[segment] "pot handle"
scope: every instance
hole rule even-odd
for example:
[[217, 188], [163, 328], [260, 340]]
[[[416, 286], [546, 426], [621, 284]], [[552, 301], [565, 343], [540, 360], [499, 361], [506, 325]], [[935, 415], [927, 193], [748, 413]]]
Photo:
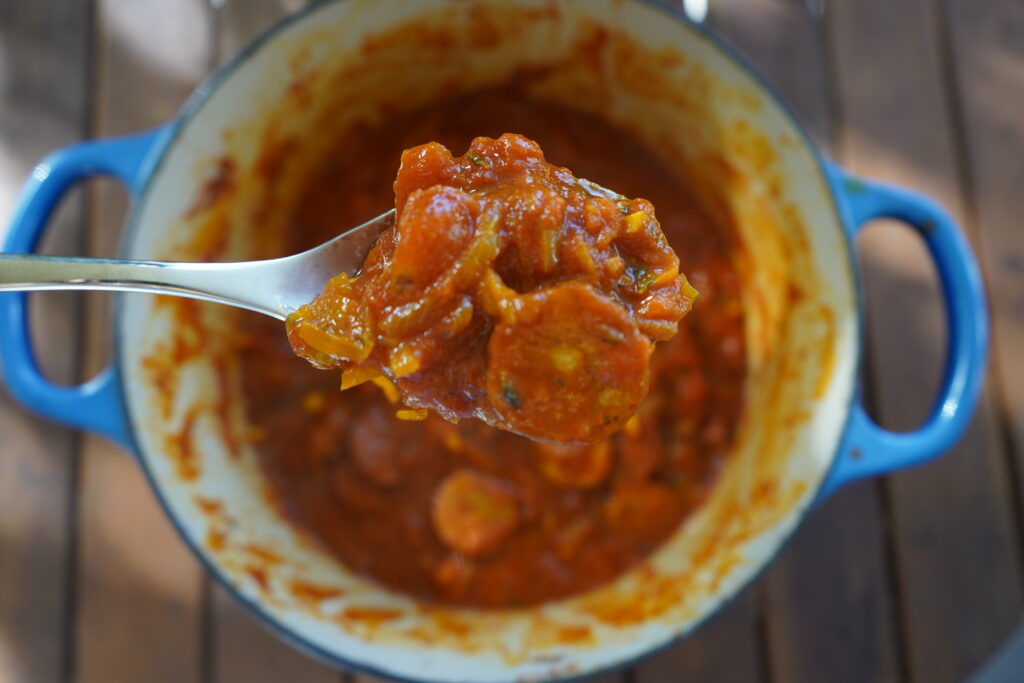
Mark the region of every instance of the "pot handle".
[[881, 428], [868, 416], [859, 400], [855, 403], [837, 459], [822, 489], [822, 498], [842, 485], [860, 478], [877, 475], [932, 459], [950, 448], [966, 430], [979, 398], [987, 356], [989, 327], [987, 307], [982, 280], [970, 246], [952, 218], [932, 200], [911, 191], [854, 177], [835, 165], [829, 165], [828, 172], [851, 241], [867, 222], [877, 218], [894, 218], [905, 222], [917, 230], [925, 242], [939, 274], [948, 330], [948, 349], [942, 385], [935, 406], [923, 426], [911, 432], [897, 433]]
[[[91, 379], [77, 386], [62, 386], [51, 383], [40, 373], [31, 344], [26, 292], [0, 293], [0, 369], [10, 393], [27, 407], [45, 417], [106, 436], [130, 450], [132, 442], [116, 367], [111, 365]], [[136, 135], [84, 142], [54, 152], [36, 166], [22, 191], [20, 200], [3, 242], [3, 252], [30, 253], [36, 249], [53, 212], [68, 189], [80, 180], [97, 175], [113, 176], [124, 183], [133, 197], [137, 197], [143, 189], [152, 169], [153, 152], [165, 145], [172, 131], [169, 126]]]

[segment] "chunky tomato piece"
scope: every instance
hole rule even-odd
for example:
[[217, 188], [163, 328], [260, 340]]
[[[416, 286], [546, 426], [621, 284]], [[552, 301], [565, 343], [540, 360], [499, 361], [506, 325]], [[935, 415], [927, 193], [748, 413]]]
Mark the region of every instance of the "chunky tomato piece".
[[697, 294], [679, 272], [679, 261], [663, 234], [649, 201], [624, 197], [547, 162], [539, 146], [523, 136], [507, 134], [497, 139], [476, 138], [465, 155], [457, 158], [436, 142], [405, 150], [395, 186], [397, 225], [379, 239], [358, 277], [338, 276], [318, 299], [291, 315], [287, 330], [295, 352], [319, 367], [373, 367], [391, 378], [408, 407], [433, 410], [450, 419], [469, 417], [536, 439], [570, 443], [595, 442], [622, 427], [648, 390], [650, 344], [672, 338]]
[[514, 530], [518, 522], [518, 511], [515, 495], [507, 484], [491, 476], [465, 469], [454, 472], [443, 481], [435, 493], [431, 510], [431, 514], [435, 530], [445, 545], [463, 554], [472, 556], [485, 554], [497, 548]]
[[542, 434], [556, 442], [592, 442], [620, 428], [631, 416], [648, 390], [648, 364], [652, 346], [623, 308], [586, 285], [570, 283], [535, 292], [520, 298], [514, 316], [499, 323], [492, 334], [488, 349], [487, 391], [492, 405], [507, 425], [514, 431], [526, 434]]

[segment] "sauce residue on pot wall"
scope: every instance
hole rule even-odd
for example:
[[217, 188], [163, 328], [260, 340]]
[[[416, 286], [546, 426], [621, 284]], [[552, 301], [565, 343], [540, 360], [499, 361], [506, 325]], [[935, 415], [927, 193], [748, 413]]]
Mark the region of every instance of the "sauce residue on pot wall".
[[[751, 128], [694, 127], [694, 134], [722, 138], [689, 143], [667, 133], [689, 115], [695, 122], [713, 115], [705, 103], [718, 97], [754, 112], [761, 106], [760, 94], [719, 84], [699, 65], [666, 49], [649, 49], [621, 33], [584, 21], [565, 59], [495, 76], [499, 81], [514, 77], [526, 84], [529, 96], [567, 100], [584, 109], [605, 111], [657, 152], [665, 163], [682, 174], [716, 224], [740, 226], [732, 263], [742, 277], [743, 307], [757, 309], [746, 317], [747, 356], [759, 390], [747, 400], [769, 421], [796, 430], [815, 390], [827, 383], [833, 316], [808, 297], [799, 294], [814, 287], [814, 264], [808, 246], [777, 235], [800, 235], [800, 213], [782, 200], [787, 182], [772, 153], [773, 145]], [[738, 440], [765, 443], [756, 472], [736, 473], [732, 465], [713, 496], [715, 501], [731, 496], [733, 504], [712, 505], [698, 525], [688, 527], [667, 548], [618, 581], [554, 610], [467, 614], [460, 609], [418, 606], [398, 598], [384, 600], [377, 588], [346, 576], [338, 585], [312, 581], [313, 591], [293, 591], [303, 568], [267, 561], [245, 551], [240, 522], [224, 508], [208, 515], [207, 547], [233, 580], [260, 594], [266, 605], [306, 611], [370, 640], [413, 647], [442, 646], [468, 651], [500, 651], [509, 663], [549, 655], [553, 671], [559, 667], [556, 652], [631, 641], [637, 625], [661, 622], [668, 629], [686, 621], [736, 568], [755, 561], [733, 548], [783, 520], [805, 496], [806, 481], [775, 482], [771, 468], [785, 465], [789, 436], [759, 433], [760, 425], [743, 422]], [[367, 130], [375, 121], [424, 105], [440, 92], [458, 92], [465, 86], [452, 64], [467, 50], [467, 36], [488, 36], [476, 50], [501, 49], [525, 32], [562, 32], [560, 3], [541, 13], [521, 13], [507, 6], [466, 3], [467, 7], [448, 7], [417, 27], [379, 35], [364, 44], [362, 58], [380, 64], [379, 74], [353, 64], [309, 66], [316, 47], [292, 45], [295, 80], [283, 97], [266, 105], [268, 118], [233, 129], [225, 144], [234, 160], [234, 182], [197, 194], [196, 213], [182, 219], [187, 240], [169, 240], [160, 257], [223, 259], [263, 257], [283, 252], [288, 215], [282, 207], [293, 206], [301, 183], [316, 167], [317, 152], [296, 132], [303, 127], [325, 131], [317, 146]], [[161, 305], [176, 321], [166, 344], [150, 350], [144, 363], [154, 368], [150, 387], [155, 402], [168, 406], [169, 437], [188, 445], [170, 453], [181, 476], [199, 481], [203, 475], [201, 440], [214, 433], [244, 460], [251, 457], [251, 442], [268, 438], [268, 425], [247, 426], [239, 414], [242, 380], [233, 357], [245, 342], [233, 333], [242, 314], [169, 300]], [[209, 381], [198, 403], [172, 381], [166, 369], [196, 362]], [[511, 647], [496, 634], [516, 619], [530, 623], [528, 641]], [[440, 75], [419, 85], [401, 73], [419, 63], [436, 65]], [[800, 362], [770, 362], [776, 350], [800, 337]], [[203, 348], [180, 355], [178, 335], [187, 341], [190, 327], [202, 329]], [[647, 112], [646, 122], [629, 116], [636, 97], [666, 103]], [[314, 107], [309, 93], [336, 92], [338, 105]], [[190, 401], [202, 415], [186, 426], [184, 404]], [[345, 103], [369, 107], [359, 115], [341, 116]], [[489, 81], [477, 71], [466, 77], [474, 88]], [[255, 136], [262, 141], [255, 152], [244, 143]], [[735, 202], [730, 196], [760, 197], [759, 201]], [[746, 251], [758, 232], [758, 254]], [[755, 182], [768, 189], [750, 191]]]

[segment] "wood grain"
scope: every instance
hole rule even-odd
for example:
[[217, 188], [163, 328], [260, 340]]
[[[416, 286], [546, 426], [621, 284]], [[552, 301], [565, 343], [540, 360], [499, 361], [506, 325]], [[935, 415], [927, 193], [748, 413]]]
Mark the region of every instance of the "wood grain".
[[[963, 154], [974, 228], [980, 251], [979, 257], [988, 282], [993, 322], [993, 361], [990, 367], [990, 380], [999, 397], [998, 408], [1003, 421], [1016, 474], [1017, 502], [1024, 500], [1024, 354], [1024, 236], [1021, 218], [1024, 214], [1024, 115], [1020, 112], [1024, 101], [1024, 3], [1003, 3], [945, 0], [945, 34], [950, 39], [947, 68], [956, 85], [957, 118], [963, 123]], [[1018, 525], [1024, 512], [1018, 508]]]
[[739, 596], [694, 633], [679, 643], [639, 663], [632, 672], [632, 683], [665, 683], [672, 681], [728, 682], [737, 681], [752, 682], [762, 680], [763, 665], [758, 639], [757, 618], [758, 612], [756, 596], [759, 589], [755, 586]]
[[[898, 678], [893, 611], [889, 589], [878, 487], [876, 482], [861, 482], [840, 493], [812, 513], [766, 576], [765, 597], [767, 628], [767, 652], [773, 681], [890, 681]], [[822, 19], [807, 9], [810, 5], [790, 0], [718, 0], [712, 6], [712, 20], [725, 37], [747, 54], [789, 105], [817, 143], [830, 150], [834, 133], [833, 116], [828, 95], [830, 78]]]
[[713, 0], [710, 5], [709, 22], [712, 28], [749, 60], [749, 65], [769, 82], [795, 114], [816, 143], [827, 149], [831, 147], [833, 131], [832, 114], [828, 94], [830, 76], [825, 51], [825, 36], [818, 17], [809, 12], [801, 0]]
[[[64, 679], [68, 667], [70, 582], [74, 531], [70, 514], [73, 506], [78, 438], [72, 431], [30, 415], [0, 387], [0, 680], [10, 683], [54, 683]], [[72, 143], [84, 135], [87, 118], [90, 39], [87, 8], [82, 2], [70, 7], [58, 0], [27, 3], [0, 3], [0, 225], [5, 232], [23, 184], [35, 163], [52, 149]], [[80, 297], [64, 293], [31, 296], [33, 336], [40, 363], [48, 376], [61, 383], [76, 381], [81, 361], [81, 334]], [[41, 249], [48, 253], [81, 253], [85, 206], [80, 192], [74, 192], [55, 215]]]
[[819, 509], [810, 514], [787, 549], [768, 573], [767, 609], [768, 613], [769, 654], [774, 681], [900, 681], [897, 637], [893, 601], [897, 598], [890, 593], [883, 544], [883, 530], [877, 503], [876, 487], [871, 482], [864, 482], [839, 492]]
[[587, 679], [587, 683], [626, 683], [631, 680], [631, 672], [626, 671], [612, 673], [594, 676]]
[[[888, 478], [908, 672], [913, 680], [937, 683], [959, 680], [991, 653], [1019, 617], [1022, 603], [1018, 541], [1013, 523], [1006, 463], [987, 391], [975, 421], [959, 446], [935, 463]], [[926, 0], [897, 3], [873, 1], [836, 3], [831, 18], [840, 109], [842, 158], [854, 171], [917, 188], [945, 205], [962, 222], [966, 214], [954, 144], [954, 124], [949, 113], [949, 82], [944, 78], [934, 5]], [[869, 362], [879, 419], [889, 428], [906, 429], [915, 427], [931, 407], [944, 351], [944, 324], [933, 271], [917, 239], [910, 231], [886, 226], [867, 233], [861, 243], [867, 271], [870, 353]]]
[[226, 0], [216, 13], [216, 58], [219, 64], [228, 61], [249, 43], [270, 28], [282, 18], [302, 9], [310, 4], [312, 0]]
[[[102, 439], [88, 437], [85, 442], [80, 499], [80, 561], [77, 589], [75, 680], [82, 682], [136, 681], [185, 683], [201, 680], [200, 568], [171, 526], [133, 458]], [[128, 3], [99, 0], [95, 19], [98, 34], [94, 130], [97, 137], [133, 132], [167, 121], [205, 72], [208, 59], [207, 15], [200, 3], [171, 0], [147, 0]], [[95, 193], [89, 248], [94, 255], [115, 255], [125, 208], [123, 191], [105, 186]], [[90, 299], [87, 363], [93, 371], [106, 362], [112, 342], [105, 298]]]
[[[586, 683], [625, 683], [630, 680], [631, 672], [627, 671], [609, 673], [608, 674], [593, 676], [586, 678]], [[386, 679], [372, 676], [360, 675], [349, 676], [350, 683], [389, 683], [390, 679]], [[664, 683], [672, 682], [683, 679], [671, 678], [669, 679], [663, 679]]]
[[212, 675], [210, 679], [216, 683], [276, 683], [282, 681], [300, 681], [304, 683], [340, 683], [342, 675], [284, 643], [244, 612], [227, 592], [218, 586], [214, 589], [213, 611], [215, 622], [210, 650], [212, 661]]

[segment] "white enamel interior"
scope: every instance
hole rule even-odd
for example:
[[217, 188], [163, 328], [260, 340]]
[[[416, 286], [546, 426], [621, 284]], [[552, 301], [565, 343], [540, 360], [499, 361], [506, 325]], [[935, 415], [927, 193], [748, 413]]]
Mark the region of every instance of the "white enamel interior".
[[[478, 47], [463, 60], [432, 61], [429, 54], [412, 55], [377, 84], [381, 92], [414, 106], [454, 76], [476, 84], [500, 80], [517, 65], [555, 62], [582, 22], [596, 22], [633, 36], [648, 49], [679, 53], [686, 58], [678, 73], [695, 98], [686, 111], [656, 93], [623, 87], [611, 90], [607, 100], [590, 102], [584, 91], [573, 99], [632, 129], [673, 161], [684, 165], [712, 155], [731, 160], [730, 169], [697, 177], [692, 167], [679, 170], [735, 217], [744, 247], [736, 258], [746, 274], [747, 338], [750, 368], [746, 415], [737, 447], [711, 498], [643, 568], [594, 593], [533, 610], [483, 613], [451, 609], [451, 616], [471, 625], [465, 641], [485, 645], [474, 651], [444, 637], [428, 644], [403, 635], [419, 620], [430, 627], [437, 622], [416, 610], [415, 602], [355, 577], [284, 523], [267, 504], [251, 452], [233, 459], [201, 410], [215, 379], [201, 357], [177, 367], [180, 389], [169, 421], [158, 413], [144, 359], [154, 347], [179, 334], [148, 296], [122, 296], [118, 331], [127, 402], [143, 460], [160, 495], [185, 537], [241, 596], [292, 639], [329, 658], [406, 679], [500, 681], [584, 673], [627, 661], [684, 633], [736, 592], [772, 557], [810, 503], [834, 456], [853, 394], [857, 328], [854, 286], [847, 246], [818, 163], [803, 136], [764, 88], [702, 32], [643, 2], [562, 1], [558, 18], [539, 19], [512, 43], [492, 51]], [[231, 154], [242, 169], [253, 162], [264, 118], [301, 70], [311, 74], [357, 60], [361, 40], [423, 13], [446, 12], [444, 22], [459, 22], [476, 2], [349, 0], [325, 4], [287, 25], [210, 87], [213, 91], [185, 121], [138, 206], [128, 243], [131, 258], [161, 258], [186, 241], [192, 224], [183, 219], [219, 154]], [[201, 446], [198, 478], [183, 480], [168, 453], [168, 437], [196, 404], [201, 406], [194, 433]], [[621, 626], [601, 617], [601, 607], [627, 599], [641, 606], [676, 580], [687, 587], [669, 605], [650, 603], [650, 618]], [[287, 561], [274, 567], [265, 592], [244, 569], [244, 557], [233, 550], [250, 542], [272, 549]], [[283, 586], [295, 578], [343, 588], [346, 593], [311, 612], [292, 599]], [[394, 607], [406, 615], [377, 629], [341, 624], [331, 616], [351, 606]], [[221, 553], [207, 548], [213, 520], [196, 505], [197, 496], [222, 502], [233, 545]], [[578, 644], [551, 642], [537, 635], [540, 624], [588, 625], [594, 638]], [[299, 134], [300, 144], [314, 148], [324, 143], [309, 134], [317, 115], [316, 78], [310, 111], [275, 124]], [[246, 208], [262, 188], [241, 187], [230, 252], [244, 257]], [[588, 76], [576, 73], [550, 82], [552, 97]], [[759, 145], [770, 148], [773, 173], [751, 162]], [[350, 115], [373, 116], [369, 102], [352, 96]], [[293, 177], [300, 179], [304, 156], [297, 153]], [[790, 284], [802, 289], [804, 298], [791, 302]], [[553, 3], [525, 0], [515, 5], [545, 7]], [[794, 255], [794, 245], [805, 245], [806, 254]], [[621, 78], [610, 65], [606, 78]], [[715, 184], [728, 175], [728, 188]]]

